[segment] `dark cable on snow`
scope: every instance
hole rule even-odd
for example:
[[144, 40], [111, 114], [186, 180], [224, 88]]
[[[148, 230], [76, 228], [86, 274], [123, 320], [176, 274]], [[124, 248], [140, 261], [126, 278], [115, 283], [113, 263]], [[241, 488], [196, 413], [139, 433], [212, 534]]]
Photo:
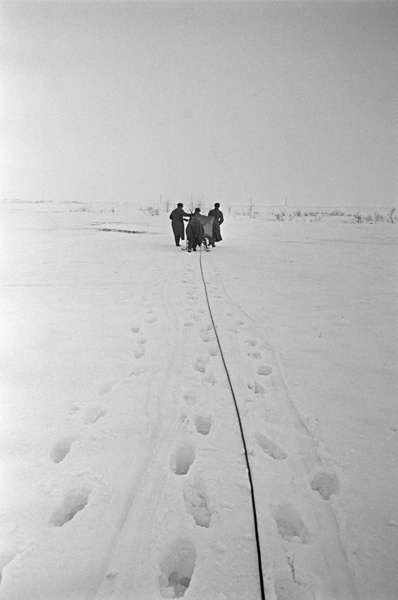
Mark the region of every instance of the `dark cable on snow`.
[[202, 251], [200, 246], [200, 261], [199, 259], [202, 280], [204, 287], [208, 309], [215, 334], [217, 342], [231, 392], [235, 407], [241, 435], [244, 451], [250, 486], [254, 525], [256, 546], [257, 550], [259, 576], [260, 584], [261, 600], [266, 600], [265, 593], [265, 589], [263, 575], [262, 562], [259, 531], [253, 483], [246, 442], [244, 434], [242, 422], [235, 394], [225, 359], [212, 312], [202, 266]]

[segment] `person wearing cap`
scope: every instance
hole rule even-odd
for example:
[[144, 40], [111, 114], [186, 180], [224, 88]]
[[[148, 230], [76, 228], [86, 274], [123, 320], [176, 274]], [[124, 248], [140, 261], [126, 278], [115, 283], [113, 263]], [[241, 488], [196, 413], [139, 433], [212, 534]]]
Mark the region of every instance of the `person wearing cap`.
[[178, 203], [176, 208], [170, 213], [169, 217], [171, 221], [171, 225], [172, 227], [175, 240], [175, 244], [178, 248], [180, 245], [180, 240], [185, 240], [184, 227], [184, 216], [187, 217], [192, 216], [183, 210], [183, 203]]
[[187, 235], [188, 245], [188, 252], [196, 251], [198, 246], [204, 241], [204, 229], [202, 224], [199, 219], [196, 218], [196, 216], [201, 214], [200, 208], [196, 208], [188, 223], [186, 231]]
[[213, 231], [212, 246], [215, 247], [215, 242], [222, 241], [221, 231], [220, 227], [224, 220], [223, 214], [219, 207], [220, 207], [220, 203], [215, 203], [213, 209], [209, 211], [208, 216], [214, 216], [213, 227]]

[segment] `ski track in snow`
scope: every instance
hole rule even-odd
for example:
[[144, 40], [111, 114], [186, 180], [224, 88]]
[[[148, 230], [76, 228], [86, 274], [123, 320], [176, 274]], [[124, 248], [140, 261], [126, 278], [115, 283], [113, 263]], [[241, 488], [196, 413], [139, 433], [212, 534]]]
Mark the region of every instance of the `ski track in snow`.
[[[137, 460], [139, 465], [127, 486], [113, 492], [109, 506], [102, 509], [103, 522], [117, 522], [86, 578], [75, 583], [63, 598], [152, 600], [183, 597], [189, 600], [256, 600], [260, 593], [249, 484], [236, 414], [201, 279], [199, 257], [180, 253], [153, 267], [157, 290], [141, 295], [141, 314], [134, 314], [131, 326], [131, 367], [123, 380], [105, 381], [98, 384], [96, 401], [81, 410], [81, 433], [67, 433], [54, 442], [49, 455], [56, 468], [61, 468], [83, 439], [106, 425], [106, 420], [119, 407], [111, 401], [113, 392], [125, 382], [146, 387], [145, 408], [148, 419], [147, 454]], [[344, 542], [344, 517], [338, 503], [339, 481], [326, 449], [317, 441], [310, 422], [298, 413], [286, 386], [277, 357], [261, 334], [261, 329], [229, 295], [216, 266], [215, 254], [202, 254], [203, 269], [213, 317], [238, 404], [248, 449], [258, 513], [264, 580], [268, 600], [354, 600], [356, 596]], [[77, 475], [47, 520], [56, 531], [66, 527], [93, 504], [99, 485]], [[160, 352], [159, 339], [167, 338], [167, 347]], [[32, 598], [38, 598], [38, 590], [32, 590]]]

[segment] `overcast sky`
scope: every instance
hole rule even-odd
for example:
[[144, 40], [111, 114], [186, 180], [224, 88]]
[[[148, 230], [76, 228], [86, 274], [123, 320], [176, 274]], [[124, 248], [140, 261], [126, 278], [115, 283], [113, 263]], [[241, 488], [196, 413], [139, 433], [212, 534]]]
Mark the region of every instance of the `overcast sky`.
[[139, 206], [155, 205], [161, 196], [174, 202], [187, 200], [190, 194], [227, 205], [246, 205], [251, 197], [255, 205], [283, 205], [287, 196], [290, 205], [358, 206], [392, 206], [397, 200], [397, 107], [398, 3], [379, 2], [156, 2], [53, 2], [1, 2], [2, 52], [1, 77], [1, 135], [2, 165], [1, 198], [44, 199], [135, 203]]

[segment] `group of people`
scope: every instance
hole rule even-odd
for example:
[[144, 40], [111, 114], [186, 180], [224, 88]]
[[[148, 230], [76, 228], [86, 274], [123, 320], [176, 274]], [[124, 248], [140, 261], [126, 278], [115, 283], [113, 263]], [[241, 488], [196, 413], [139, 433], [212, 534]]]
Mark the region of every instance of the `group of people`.
[[201, 208], [195, 208], [194, 213], [186, 213], [183, 208], [183, 203], [178, 203], [176, 208], [169, 215], [174, 235], [176, 247], [180, 247], [180, 241], [185, 239], [185, 232], [184, 221], [189, 221], [186, 228], [187, 242], [187, 248], [188, 252], [195, 251], [203, 243], [207, 250], [209, 243], [213, 248], [217, 242], [222, 241], [221, 230], [221, 225], [224, 219], [219, 203], [215, 203], [213, 209], [209, 211], [208, 216], [213, 218], [213, 222], [212, 235], [205, 235], [204, 228], [200, 219], [201, 215]]

